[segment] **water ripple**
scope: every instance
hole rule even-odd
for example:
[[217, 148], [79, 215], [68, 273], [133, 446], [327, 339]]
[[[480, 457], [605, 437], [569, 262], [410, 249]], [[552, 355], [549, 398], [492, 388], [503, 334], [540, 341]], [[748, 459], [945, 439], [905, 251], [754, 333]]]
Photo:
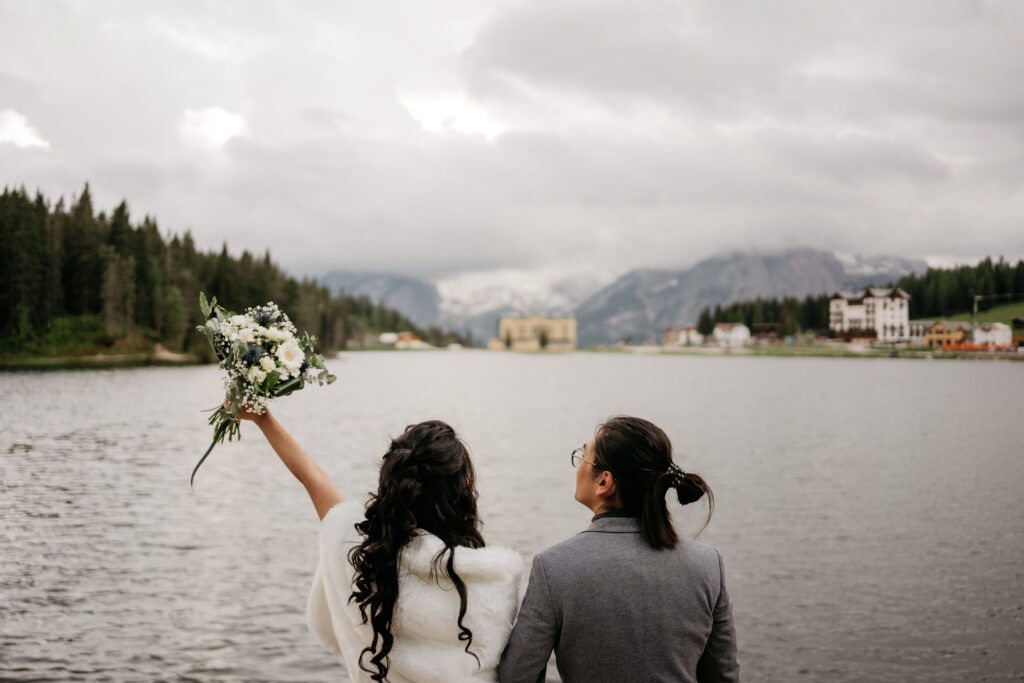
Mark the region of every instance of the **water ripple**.
[[[682, 357], [637, 358], [624, 355], [363, 354], [345, 356], [339, 383], [324, 391], [308, 390], [280, 403], [277, 414], [352, 498], [374, 487], [378, 458], [389, 438], [411, 422], [438, 416], [451, 421], [469, 443], [477, 465], [486, 539], [530, 555], [586, 526], [589, 514], [572, 501], [573, 478], [566, 456], [610, 413], [638, 413], [667, 428], [683, 467], [703, 473], [716, 492], [717, 512], [703, 538], [721, 549], [734, 602], [745, 680], [900, 681], [1020, 679], [1024, 674], [1024, 508], [1018, 490], [1024, 474], [1024, 421], [1019, 420], [1020, 365]], [[216, 403], [219, 383], [213, 368], [143, 368], [104, 372], [0, 373], [0, 680], [336, 681], [345, 677], [337, 660], [314, 645], [305, 627], [304, 605], [316, 557], [316, 518], [303, 492], [251, 428], [242, 442], [215, 450], [189, 491], [188, 474], [210, 439], [203, 409]], [[703, 510], [671, 508], [684, 531], [700, 528]]]

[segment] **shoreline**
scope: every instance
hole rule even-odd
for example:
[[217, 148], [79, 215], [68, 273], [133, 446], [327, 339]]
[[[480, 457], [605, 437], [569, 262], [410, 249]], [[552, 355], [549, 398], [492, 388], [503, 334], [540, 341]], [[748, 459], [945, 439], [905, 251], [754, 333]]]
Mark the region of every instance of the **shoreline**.
[[[505, 352], [521, 355], [553, 356], [577, 353], [601, 353], [658, 356], [751, 357], [798, 358], [851, 358], [980, 361], [1024, 361], [1024, 353], [990, 352], [938, 351], [922, 349], [853, 349], [815, 346], [761, 346], [726, 349], [711, 347], [670, 347], [651, 345], [639, 346], [580, 347], [572, 351], [515, 351]], [[196, 356], [159, 349], [155, 352], [127, 354], [100, 354], [81, 356], [27, 356], [0, 358], [0, 371], [31, 371], [128, 368], [137, 367], [178, 367], [208, 364]], [[360, 348], [344, 350], [334, 354], [377, 352], [399, 353], [404, 350]], [[498, 353], [484, 349], [463, 349], [459, 351]], [[447, 351], [444, 349], [431, 349], [431, 351]]]
[[0, 371], [30, 370], [41, 371], [52, 370], [107, 369], [154, 366], [190, 366], [204, 364], [201, 359], [192, 355], [159, 350], [155, 352], [123, 354], [100, 354], [81, 356], [62, 356], [58, 357], [40, 356], [27, 356], [0, 358]]
[[1004, 352], [950, 351], [938, 351], [930, 349], [884, 349], [862, 348], [858, 349], [826, 346], [787, 346], [783, 345], [755, 346], [727, 349], [715, 347], [669, 347], [652, 345], [648, 346], [602, 348], [594, 347], [581, 349], [595, 352], [610, 351], [640, 355], [683, 355], [721, 357], [737, 356], [790, 358], [803, 357], [830, 358], [869, 358], [892, 359], [994, 361], [1024, 361], [1024, 354]]

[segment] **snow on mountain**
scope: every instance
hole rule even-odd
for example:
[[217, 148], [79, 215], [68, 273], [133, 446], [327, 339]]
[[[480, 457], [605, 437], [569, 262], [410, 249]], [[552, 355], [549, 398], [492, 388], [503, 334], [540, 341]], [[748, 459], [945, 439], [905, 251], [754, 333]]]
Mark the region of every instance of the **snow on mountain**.
[[[835, 256], [848, 276], [855, 279], [864, 278], [884, 278], [896, 273], [904, 274], [915, 273], [924, 273], [929, 266], [924, 260], [890, 256], [868, 256], [836, 252]], [[874, 284], [884, 284], [880, 281]]]
[[588, 272], [567, 273], [550, 269], [539, 270], [503, 269], [463, 273], [432, 283], [398, 274], [335, 271], [323, 279], [333, 289], [366, 296], [399, 310], [418, 324], [471, 333], [478, 345], [496, 335], [499, 317], [535, 314], [556, 316], [576, 315], [581, 344], [610, 343], [624, 339], [655, 340], [667, 326], [695, 323], [701, 307], [751, 298], [826, 293], [839, 289], [881, 286], [911, 272], [923, 273], [928, 267], [924, 261], [898, 257], [843, 254], [806, 249], [794, 249], [779, 254], [743, 253], [707, 259], [687, 269], [636, 269], [623, 274]]
[[591, 274], [572, 278], [560, 277], [549, 274], [518, 270], [504, 269], [463, 274], [438, 282], [437, 286], [441, 297], [441, 311], [449, 315], [476, 316], [500, 308], [511, 308], [526, 313], [535, 313], [546, 315], [568, 315], [580, 301], [612, 279]]
[[701, 308], [759, 297], [807, 296], [863, 287], [871, 284], [881, 286], [911, 272], [925, 272], [925, 262], [893, 257], [838, 256], [830, 252], [799, 248], [779, 253], [737, 253], [729, 256], [706, 259], [685, 270], [641, 269], [631, 271], [595, 293], [576, 308], [579, 343], [586, 345], [614, 343], [621, 340], [654, 341], [660, 338], [666, 327], [696, 324]]
[[598, 274], [582, 274], [571, 278], [558, 273], [503, 269], [462, 274], [438, 282], [442, 326], [471, 332], [476, 341], [482, 343], [497, 333], [499, 317], [534, 314], [556, 316], [569, 316], [581, 301], [612, 279], [610, 275]]

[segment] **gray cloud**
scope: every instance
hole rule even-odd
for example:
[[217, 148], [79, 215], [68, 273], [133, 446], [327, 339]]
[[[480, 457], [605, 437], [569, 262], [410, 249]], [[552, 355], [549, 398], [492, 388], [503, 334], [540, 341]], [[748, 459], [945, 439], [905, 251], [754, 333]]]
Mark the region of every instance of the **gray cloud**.
[[[536, 0], [510, 5], [450, 0], [438, 8], [411, 3], [279, 5], [94, 3], [0, 3], [0, 110], [14, 108], [52, 145], [50, 151], [0, 145], [0, 181], [70, 196], [88, 179], [102, 207], [128, 198], [135, 215], [155, 214], [166, 229], [190, 229], [203, 247], [266, 250], [296, 272], [314, 273], [332, 268], [387, 269], [433, 278], [491, 267], [622, 271], [635, 266], [682, 266], [726, 249], [802, 245], [856, 252], [971, 258], [987, 253], [1024, 257], [1024, 88], [1024, 8], [1013, 2], [822, 3], [818, 2], [623, 2]], [[178, 136], [184, 112], [216, 108], [245, 119], [245, 131], [207, 150]], [[505, 131], [491, 137], [453, 132], [474, 127], [474, 111], [450, 107], [452, 93], [459, 93]], [[412, 94], [434, 107], [440, 131], [425, 130], [407, 99]]]

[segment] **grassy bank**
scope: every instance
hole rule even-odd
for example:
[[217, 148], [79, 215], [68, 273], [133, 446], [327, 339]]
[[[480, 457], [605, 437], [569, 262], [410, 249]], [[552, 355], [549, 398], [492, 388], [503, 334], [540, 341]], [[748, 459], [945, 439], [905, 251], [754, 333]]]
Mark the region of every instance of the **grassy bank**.
[[182, 354], [167, 355], [155, 353], [136, 354], [127, 352], [126, 354], [105, 354], [89, 356], [70, 356], [40, 357], [23, 356], [0, 358], [0, 371], [25, 370], [101, 369], [152, 366], [180, 366], [201, 364], [201, 360], [193, 356]]
[[[1014, 303], [1004, 304], [993, 307], [985, 311], [978, 311], [978, 323], [1001, 322], [1011, 326], [1014, 318], [1024, 318], [1024, 302], [1016, 302]], [[964, 322], [973, 322], [973, 313], [964, 313], [942, 319], [953, 321]], [[1013, 332], [1019, 335], [1024, 333], [1019, 329]]]
[[763, 347], [750, 347], [749, 355], [788, 357], [832, 357], [855, 358], [894, 358], [936, 360], [1011, 360], [1024, 361], [1024, 355], [1015, 353], [997, 353], [954, 351], [944, 351], [938, 352], [932, 349], [920, 348], [896, 349], [869, 349], [862, 351], [824, 346], [767, 346]]
[[15, 337], [0, 338], [0, 370], [45, 370], [89, 368], [93, 369], [161, 365], [191, 365], [209, 361], [212, 355], [201, 357], [191, 353], [178, 353], [168, 350], [151, 330], [137, 327], [130, 338], [114, 337], [108, 334], [99, 316], [85, 315], [56, 318], [46, 332], [26, 339]]
[[938, 352], [928, 348], [881, 349], [869, 348], [857, 350], [840, 346], [822, 345], [772, 345], [746, 347], [728, 350], [711, 347], [666, 347], [662, 346], [606, 347], [583, 347], [579, 351], [667, 355], [685, 355], [723, 357], [751, 356], [756, 357], [811, 357], [834, 358], [893, 358], [933, 360], [1001, 360], [1024, 361], [1024, 354], [953, 351]]

